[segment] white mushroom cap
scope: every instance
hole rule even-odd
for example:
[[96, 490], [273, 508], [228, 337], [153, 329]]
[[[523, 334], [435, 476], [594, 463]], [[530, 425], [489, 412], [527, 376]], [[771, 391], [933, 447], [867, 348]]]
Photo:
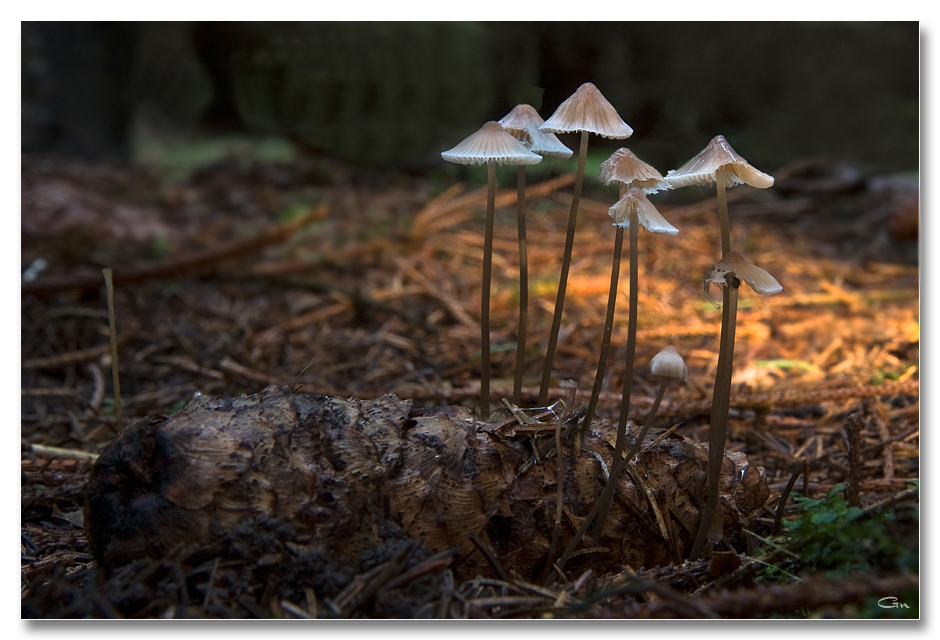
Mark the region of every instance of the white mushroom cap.
[[668, 235], [677, 235], [679, 231], [664, 218], [647, 198], [643, 190], [637, 187], [631, 187], [617, 203], [609, 208], [609, 214], [615, 220], [614, 224], [625, 228], [629, 228], [630, 213], [635, 209], [639, 224], [650, 232]]
[[511, 112], [499, 120], [500, 125], [509, 133], [526, 145], [529, 150], [540, 155], [564, 159], [570, 158], [573, 154], [571, 149], [562, 144], [554, 134], [540, 131], [538, 127], [545, 122], [535, 109], [527, 104], [519, 104]]
[[640, 188], [646, 193], [650, 194], [674, 188], [669, 183], [665, 182], [660, 172], [637, 157], [633, 152], [626, 148], [620, 148], [600, 165], [600, 180], [605, 184], [616, 182]]
[[650, 368], [652, 375], [664, 379], [671, 379], [687, 381], [688, 377], [688, 370], [683, 358], [681, 357], [673, 346], [666, 346], [656, 355], [652, 359], [650, 363]]
[[705, 283], [706, 292], [711, 283], [726, 285], [725, 277], [726, 273], [732, 273], [740, 280], [744, 281], [757, 293], [761, 295], [769, 295], [781, 292], [782, 287], [777, 280], [765, 270], [750, 263], [738, 251], [729, 251], [721, 260], [710, 266], [706, 272]]
[[664, 179], [675, 188], [694, 185], [705, 185], [716, 181], [716, 176], [719, 169], [723, 168], [722, 174], [725, 180], [725, 186], [729, 188], [742, 183], [758, 188], [768, 188], [774, 184], [774, 178], [756, 169], [734, 150], [721, 134], [711, 140], [704, 150], [677, 170], [670, 170]]
[[541, 156], [530, 151], [514, 137], [503, 129], [497, 121], [491, 121], [484, 124], [482, 128], [469, 136], [453, 148], [441, 154], [442, 158], [449, 162], [468, 165], [473, 164], [485, 164], [489, 159], [504, 165], [526, 165], [537, 164], [542, 160]]
[[540, 127], [541, 131], [551, 133], [562, 133], [586, 131], [607, 138], [620, 139], [630, 137], [633, 132], [632, 128], [623, 121], [613, 107], [592, 83], [585, 83], [571, 96], [560, 105], [552, 116]]

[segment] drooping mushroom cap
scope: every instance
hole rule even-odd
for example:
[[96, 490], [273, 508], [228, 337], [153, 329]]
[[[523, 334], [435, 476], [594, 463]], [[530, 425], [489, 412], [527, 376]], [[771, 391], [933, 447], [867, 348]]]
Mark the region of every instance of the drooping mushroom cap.
[[725, 275], [732, 272], [736, 278], [745, 282], [757, 293], [761, 295], [769, 295], [781, 292], [782, 287], [777, 280], [765, 270], [750, 263], [738, 251], [730, 251], [721, 260], [710, 266], [706, 272], [705, 283], [706, 293], [711, 283], [726, 285]]
[[687, 381], [688, 377], [688, 370], [683, 358], [681, 357], [673, 346], [666, 346], [657, 354], [652, 359], [650, 363], [650, 369], [653, 376], [663, 379], [671, 379]]
[[627, 148], [620, 148], [600, 165], [600, 180], [605, 184], [615, 182], [640, 188], [646, 193], [650, 194], [673, 188], [655, 168], [641, 160]]
[[725, 186], [729, 188], [742, 183], [758, 188], [768, 188], [774, 184], [774, 178], [756, 169], [734, 150], [721, 134], [711, 140], [704, 150], [677, 170], [670, 170], [664, 179], [676, 188], [694, 185], [704, 185], [715, 182], [718, 170], [724, 167]]
[[592, 83], [585, 83], [578, 88], [576, 92], [561, 104], [550, 118], [540, 127], [541, 131], [551, 133], [562, 133], [586, 131], [607, 138], [620, 139], [630, 137], [633, 132], [632, 128], [623, 121], [613, 107]]
[[639, 224], [650, 232], [668, 235], [678, 235], [678, 230], [667, 221], [647, 198], [643, 190], [637, 187], [630, 187], [616, 204], [609, 208], [609, 214], [614, 220], [614, 224], [629, 229], [630, 212], [636, 211]]
[[496, 121], [489, 121], [475, 133], [469, 136], [453, 148], [441, 154], [442, 158], [449, 162], [468, 165], [473, 164], [485, 164], [489, 159], [504, 165], [528, 165], [540, 163], [542, 157], [528, 150], [525, 146], [509, 133]]
[[524, 144], [527, 148], [538, 155], [566, 159], [573, 155], [572, 150], [562, 144], [554, 134], [540, 131], [538, 127], [545, 122], [533, 107], [527, 104], [519, 104], [511, 112], [499, 120], [500, 125], [509, 133]]

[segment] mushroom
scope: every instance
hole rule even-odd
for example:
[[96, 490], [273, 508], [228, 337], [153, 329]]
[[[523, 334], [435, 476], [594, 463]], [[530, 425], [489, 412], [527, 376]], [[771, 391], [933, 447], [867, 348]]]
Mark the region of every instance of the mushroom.
[[562, 103], [555, 112], [540, 128], [541, 132], [552, 133], [581, 132], [578, 165], [568, 223], [566, 240], [551, 331], [547, 348], [544, 368], [540, 388], [539, 405], [547, 404], [548, 390], [563, 311], [567, 282], [585, 166], [589, 132], [603, 137], [622, 139], [631, 136], [633, 131], [619, 116], [613, 107], [592, 83], [585, 83], [578, 88], [575, 93]]
[[669, 382], [673, 380], [684, 382], [688, 379], [688, 371], [683, 359], [673, 346], [667, 346], [651, 360], [650, 367], [652, 375], [660, 379], [660, 389], [638, 435], [627, 455], [621, 458], [616, 453], [613, 459], [617, 461], [608, 478], [606, 485], [587, 516], [583, 519], [579, 528], [556, 564], [558, 568], [563, 568], [587, 530], [594, 524], [594, 536], [598, 541], [602, 535], [607, 513], [620, 477], [628, 465], [632, 462], [649, 430]]
[[694, 185], [705, 185], [716, 182], [721, 235], [722, 257], [730, 251], [730, 229], [726, 193], [726, 187], [732, 187], [742, 183], [758, 188], [768, 188], [774, 184], [773, 177], [756, 169], [734, 150], [721, 134], [711, 140], [705, 149], [677, 170], [670, 170], [664, 179], [675, 188]]
[[[603, 183], [619, 182], [621, 200], [609, 210], [617, 229], [617, 235], [614, 241], [614, 257], [610, 273], [610, 292], [607, 299], [607, 318], [604, 324], [604, 334], [590, 401], [581, 426], [581, 436], [582, 440], [591, 426], [607, 368], [607, 356], [610, 349], [610, 338], [614, 323], [614, 308], [617, 302], [617, 287], [620, 276], [620, 257], [623, 251], [623, 230], [631, 227], [627, 201], [641, 203], [637, 210], [638, 222], [652, 232], [674, 235], [680, 231], [666, 221], [645, 197], [635, 195], [626, 200], [627, 189], [632, 186], [647, 194], [673, 188], [670, 184], [664, 181], [661, 173], [641, 160], [631, 151], [625, 147], [617, 150], [600, 165], [600, 178]], [[630, 249], [631, 284], [630, 291], [631, 311], [636, 289], [633, 285], [636, 262], [633, 258], [637, 252]], [[634, 344], [636, 340], [635, 319], [632, 315], [628, 327]], [[634, 237], [631, 233], [631, 246]]]
[[[636, 331], [638, 311], [638, 230], [641, 225], [651, 232], [668, 235], [676, 235], [679, 231], [666, 221], [647, 198], [642, 188], [629, 187], [618, 202], [608, 210], [618, 228], [617, 239], [621, 246], [624, 226], [630, 229], [630, 295], [628, 329], [622, 397], [614, 456], [618, 460], [624, 451], [631, 400], [636, 343]], [[615, 242], [614, 264], [612, 271], [604, 338], [592, 398], [583, 423], [588, 424], [593, 418], [592, 404], [595, 408], [606, 366], [606, 362], [617, 292], [617, 276], [619, 269], [620, 246]], [[597, 533], [601, 530], [605, 522], [612, 497], [606, 497], [597, 520]], [[622, 154], [613, 160], [619, 162], [632, 162], [636, 156]], [[612, 181], [616, 176], [627, 177], [632, 174], [610, 172], [608, 178]], [[650, 188], [662, 188], [658, 182]], [[602, 177], [607, 172], [602, 167]]]
[[[618, 434], [618, 452], [622, 454], [623, 442], [619, 432], [625, 432], [632, 380], [633, 358], [635, 351], [638, 285], [637, 238], [639, 225], [657, 234], [676, 235], [679, 231], [666, 221], [647, 198], [646, 194], [672, 189], [657, 170], [641, 160], [627, 148], [620, 148], [600, 165], [600, 178], [606, 185], [617, 181], [620, 185], [620, 200], [608, 210], [617, 228], [615, 241], [605, 328], [592, 395], [581, 428], [582, 439], [587, 432], [593, 419], [606, 369], [618, 287], [624, 228], [631, 229], [630, 242], [631, 269], [630, 280], [630, 309], [626, 369], [624, 384], [624, 399], [621, 408], [621, 422]], [[631, 218], [636, 221], [631, 225]]]
[[489, 121], [479, 130], [448, 151], [442, 152], [442, 158], [447, 161], [459, 164], [487, 164], [487, 198], [481, 304], [481, 414], [484, 418], [489, 416], [490, 352], [489, 327], [489, 309], [492, 263], [492, 248], [495, 204], [495, 164], [516, 165], [538, 164], [542, 158], [529, 150], [495, 121]]
[[650, 371], [652, 375], [660, 380], [660, 387], [654, 402], [643, 423], [641, 430], [624, 460], [632, 460], [639, 450], [657, 413], [669, 382], [673, 381], [686, 382], [688, 378], [688, 370], [683, 358], [672, 345], [665, 347], [653, 357], [650, 363]]
[[[735, 276], [733, 268], [729, 263], [711, 267], [716, 270], [705, 284], [726, 278], [723, 293], [723, 306], [718, 365], [711, 412], [708, 500], [691, 557], [696, 558], [704, 548], [711, 519], [715, 512], [719, 494], [718, 484], [727, 428], [727, 412], [730, 401], [730, 395], [737, 301], [737, 288], [740, 284], [741, 276]], [[669, 171], [664, 179], [675, 187], [716, 183], [720, 226], [722, 258], [727, 258], [731, 252], [730, 227], [727, 204], [726, 189], [742, 183], [758, 188], [767, 188], [773, 185], [773, 177], [756, 169], [734, 150], [723, 136], [718, 135], [711, 140], [704, 150], [678, 169]], [[758, 287], [780, 285], [771, 277], [769, 282], [758, 277]], [[747, 263], [742, 260], [735, 263], [739, 268]]]
[[[527, 331], [528, 286], [525, 205], [526, 165], [519, 165], [517, 171], [517, 221], [518, 229], [520, 277], [519, 282], [519, 312], [515, 374], [512, 401], [517, 407], [521, 402], [521, 392]], [[499, 121], [505, 130], [519, 140], [531, 151], [539, 155], [566, 159], [574, 153], [559, 141], [554, 134], [540, 132], [539, 127], [544, 121], [533, 106], [521, 103]]]
[[726, 284], [726, 275], [732, 272], [737, 279], [745, 282], [757, 293], [761, 295], [771, 295], [782, 291], [782, 287], [777, 280], [765, 270], [750, 263], [738, 251], [731, 251], [719, 261], [710, 266], [705, 275], [705, 292], [707, 293], [711, 283], [722, 285]]
[[728, 430], [727, 422], [730, 402], [738, 296], [738, 291], [741, 281], [746, 282], [757, 294], [770, 295], [783, 291], [778, 281], [766, 271], [750, 263], [739, 252], [731, 251], [707, 270], [705, 280], [705, 291], [713, 283], [723, 287], [722, 319], [718, 362], [711, 411], [709, 435], [708, 490], [706, 505], [702, 513], [698, 534], [691, 553], [691, 558], [697, 558], [707, 544], [711, 521], [717, 512], [720, 472]]

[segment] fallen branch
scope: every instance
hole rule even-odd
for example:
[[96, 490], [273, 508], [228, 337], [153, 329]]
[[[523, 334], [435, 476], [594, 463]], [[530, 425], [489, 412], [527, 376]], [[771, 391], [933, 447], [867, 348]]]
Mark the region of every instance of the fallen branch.
[[[291, 238], [295, 232], [314, 221], [324, 218], [327, 212], [326, 206], [321, 206], [294, 221], [268, 229], [249, 239], [236, 241], [210, 250], [195, 252], [156, 263], [138, 267], [115, 268], [113, 272], [113, 283], [118, 284], [168, 278], [204, 271], [226, 261], [255, 253], [266, 247], [282, 243]], [[100, 270], [78, 272], [21, 283], [21, 294], [36, 293], [47, 293], [73, 289], [87, 290], [99, 288], [102, 283]]]

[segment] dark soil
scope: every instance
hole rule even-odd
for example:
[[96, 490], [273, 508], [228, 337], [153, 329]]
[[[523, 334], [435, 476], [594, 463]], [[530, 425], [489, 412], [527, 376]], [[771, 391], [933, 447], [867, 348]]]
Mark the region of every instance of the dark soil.
[[[421, 406], [475, 405], [479, 394], [479, 308], [484, 190], [424, 176], [362, 170], [320, 157], [299, 157], [293, 164], [261, 164], [236, 158], [199, 169], [183, 181], [167, 182], [141, 169], [118, 169], [46, 157], [24, 157], [22, 165], [22, 513], [22, 616], [27, 617], [626, 617], [917, 616], [919, 409], [918, 191], [903, 177], [860, 174], [835, 162], [813, 159], [778, 169], [774, 188], [760, 192], [744, 186], [729, 190], [733, 245], [781, 282], [784, 293], [764, 299], [741, 287], [728, 447], [763, 468], [771, 493], [745, 549], [719, 551], [704, 560], [654, 567], [608, 566], [539, 585], [496, 570], [458, 582], [460, 554], [433, 553], [392, 525], [382, 530], [378, 546], [354, 561], [343, 561], [317, 548], [287, 520], [249, 519], [209, 544], [172, 549], [158, 560], [137, 560], [106, 575], [95, 563], [83, 529], [84, 490], [94, 458], [121, 429], [112, 393], [107, 303], [101, 268], [113, 268], [123, 421], [174, 414], [195, 394], [236, 396], [279, 383], [300, 391], [366, 399], [392, 392]], [[721, 311], [701, 287], [705, 269], [719, 257], [714, 193], [704, 188], [664, 194], [655, 204], [681, 234], [672, 238], [641, 234], [638, 343], [631, 419], [643, 419], [659, 387], [649, 374], [648, 360], [668, 343], [675, 346], [689, 367], [689, 383], [665, 396], [655, 426], [706, 442]], [[588, 401], [604, 324], [613, 234], [606, 211], [616, 195], [594, 184], [583, 199], [554, 378], [578, 383], [577, 404]], [[534, 406], [557, 284], [572, 176], [533, 179], [530, 185], [529, 272], [531, 294], [523, 406]], [[513, 188], [498, 194], [491, 323], [494, 400], [510, 395], [515, 358], [518, 267]], [[622, 278], [618, 318], [598, 416], [618, 415], [626, 328], [626, 278]], [[839, 528], [842, 498], [860, 509], [867, 544], [856, 549]], [[791, 525], [803, 512], [831, 526], [804, 540]], [[880, 609], [875, 601], [891, 595], [911, 608]], [[827, 498], [815, 506], [796, 497]]]

